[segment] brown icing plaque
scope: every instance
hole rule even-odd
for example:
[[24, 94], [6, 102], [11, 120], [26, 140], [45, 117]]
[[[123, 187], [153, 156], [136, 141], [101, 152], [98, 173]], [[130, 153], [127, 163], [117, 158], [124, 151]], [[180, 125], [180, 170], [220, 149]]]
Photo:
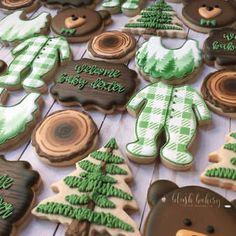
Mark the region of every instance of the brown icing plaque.
[[80, 7], [85, 5], [88, 6], [95, 4], [96, 1], [92, 0], [41, 0], [42, 3], [50, 7], [54, 7], [58, 8], [63, 7]]
[[84, 157], [89, 153], [95, 149], [98, 141], [98, 130], [96, 125], [92, 119], [87, 113], [74, 110], [64, 110], [53, 113], [47, 117], [37, 126], [32, 135], [32, 143], [41, 159], [51, 165], [60, 166], [72, 165], [73, 164]]
[[30, 164], [24, 161], [9, 161], [5, 160], [3, 156], [0, 156], [0, 236], [9, 236], [16, 235], [17, 230], [18, 226], [20, 227], [22, 223], [20, 225], [19, 222], [24, 222], [29, 215], [32, 207], [35, 201], [35, 193], [38, 189], [41, 183], [39, 174], [35, 171], [32, 170]]
[[111, 21], [111, 14], [107, 11], [97, 11], [82, 7], [80, 8], [71, 8], [64, 10], [60, 11], [52, 20], [51, 28], [54, 33], [58, 35], [64, 36], [70, 42], [83, 42], [87, 41], [92, 37], [100, 33], [104, 30], [105, 25], [109, 24]]
[[105, 113], [111, 113], [125, 110], [125, 107], [128, 100], [135, 91], [137, 73], [123, 64], [116, 64], [100, 61], [96, 61], [89, 59], [82, 59], [77, 61], [71, 61], [68, 65], [61, 67], [56, 75], [56, 82], [51, 90], [51, 94], [60, 102], [67, 106], [76, 105], [82, 106], [86, 109], [97, 109]]
[[211, 66], [214, 65], [218, 68], [229, 68], [236, 69], [236, 31], [235, 29], [225, 28], [221, 28], [223, 29], [213, 30], [211, 31], [209, 36], [206, 40], [204, 44], [204, 58], [206, 63]]
[[165, 180], [159, 180], [152, 184], [148, 192], [148, 199], [151, 209], [146, 221], [144, 231], [144, 236], [221, 236], [235, 236], [236, 207], [235, 201], [230, 202], [222, 196], [217, 193], [205, 188], [196, 186], [179, 187], [172, 182]]
[[235, 15], [236, 7], [236, 2], [233, 0], [184, 0], [184, 7], [182, 11], [183, 18], [187, 26], [195, 30], [206, 33], [213, 29], [229, 26], [236, 27], [236, 13]]
[[223, 115], [231, 117], [235, 117], [236, 115], [236, 71], [228, 70], [221, 70], [216, 72], [215, 72], [208, 75], [205, 79], [202, 85], [201, 91], [204, 99], [205, 99], [208, 105], [215, 111], [222, 115]]
[[3, 60], [0, 60], [0, 75], [4, 73], [6, 71], [7, 67], [6, 61], [5, 63]]
[[28, 11], [32, 11], [39, 5], [38, 0], [0, 0], [0, 9], [7, 10], [11, 10], [11, 11], [15, 10], [22, 9], [22, 8], [28, 10]]
[[134, 57], [136, 46], [136, 39], [129, 33], [122, 32], [118, 31], [108, 31], [110, 32], [105, 32], [94, 37], [89, 41], [88, 48], [89, 53], [91, 54], [93, 58], [113, 62], [125, 62], [132, 58], [133, 55]]

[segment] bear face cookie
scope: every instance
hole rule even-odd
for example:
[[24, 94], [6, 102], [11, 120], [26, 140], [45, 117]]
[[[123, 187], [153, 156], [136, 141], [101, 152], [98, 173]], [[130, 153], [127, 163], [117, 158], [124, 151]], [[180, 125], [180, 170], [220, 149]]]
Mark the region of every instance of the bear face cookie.
[[59, 12], [52, 20], [51, 28], [54, 33], [58, 35], [64, 36], [69, 42], [83, 42], [87, 41], [94, 36], [102, 32], [105, 26], [111, 22], [111, 17], [109, 11], [96, 11], [91, 9], [85, 8], [70, 8]]
[[218, 114], [221, 115], [233, 118], [236, 118], [236, 95], [235, 97], [236, 91], [236, 71], [232, 70], [219, 70], [208, 75], [204, 80], [201, 88], [201, 92], [203, 96], [204, 99], [210, 108]]
[[194, 30], [205, 33], [208, 33], [212, 29], [220, 28], [228, 26], [236, 27], [236, 13], [235, 15], [236, 7], [236, 2], [233, 0], [184, 0], [184, 7], [182, 11], [183, 18], [186, 25]]
[[25, 11], [29, 12], [33, 11], [38, 8], [40, 4], [39, 5], [39, 0], [0, 0], [0, 9], [4, 11], [12, 11], [20, 9], [24, 9]]
[[222, 196], [217, 193], [203, 187], [195, 186], [178, 187], [175, 183], [165, 180], [159, 180], [152, 184], [148, 192], [148, 201], [151, 208], [150, 212], [146, 220], [144, 231], [144, 236], [224, 236], [235, 236], [236, 207], [236, 201], [230, 202]]
[[211, 31], [209, 36], [206, 40], [204, 44], [204, 50], [203, 48], [204, 58], [205, 62], [210, 66], [214, 66], [218, 69], [224, 69], [222, 68], [232, 69], [236, 69], [236, 29], [228, 28], [221, 28], [223, 29], [213, 30]]

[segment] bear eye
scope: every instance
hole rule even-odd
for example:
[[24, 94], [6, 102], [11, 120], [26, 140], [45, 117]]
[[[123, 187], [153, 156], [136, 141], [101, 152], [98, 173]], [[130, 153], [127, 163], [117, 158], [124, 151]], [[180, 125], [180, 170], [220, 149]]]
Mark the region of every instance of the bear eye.
[[86, 18], [85, 14], [83, 17], [84, 18]]
[[205, 3], [204, 5], [203, 3], [202, 7], [206, 7]]
[[209, 233], [211, 234], [215, 232], [215, 230], [213, 226], [212, 225], [208, 225], [206, 230], [208, 234]]
[[215, 8], [219, 8], [219, 5], [215, 5]]
[[192, 224], [192, 223], [191, 219], [187, 218], [185, 218], [183, 222], [185, 226], [186, 226], [190, 227]]

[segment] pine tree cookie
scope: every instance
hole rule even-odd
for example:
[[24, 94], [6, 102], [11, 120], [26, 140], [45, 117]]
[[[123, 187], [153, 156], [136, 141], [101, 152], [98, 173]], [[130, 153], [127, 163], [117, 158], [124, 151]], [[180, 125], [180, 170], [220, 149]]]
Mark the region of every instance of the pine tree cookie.
[[128, 184], [132, 179], [132, 175], [120, 152], [116, 143], [115, 139], [111, 139], [103, 148], [93, 152], [85, 159], [76, 163], [76, 171], [59, 182], [52, 185], [52, 189], [57, 195], [48, 198], [39, 203], [37, 207], [33, 209], [32, 213], [40, 218], [62, 223], [67, 226], [65, 235], [69, 236], [76, 235], [76, 236], [83, 235], [91, 236], [100, 235], [121, 236], [119, 235], [132, 236], [141, 236], [135, 223], [126, 212], [126, 210], [138, 210], [137, 204], [133, 197]]
[[[8, 106], [0, 105], [0, 150], [14, 148], [18, 146], [30, 136], [32, 130], [35, 126], [40, 117], [41, 110], [43, 102], [42, 98], [41, 98], [40, 94], [36, 93], [30, 93], [24, 97], [21, 101], [14, 105]], [[0, 98], [2, 99], [6, 94], [6, 89], [0, 89], [1, 94]]]
[[34, 36], [42, 34], [46, 34], [48, 31], [49, 23], [51, 18], [50, 14], [49, 14], [45, 12], [37, 16], [32, 19], [28, 19], [25, 11], [19, 10], [7, 16], [0, 21], [0, 41], [3, 43], [9, 44], [13, 44], [13, 45], [19, 42], [27, 39]]
[[130, 19], [128, 23], [121, 29], [125, 32], [131, 32], [131, 33], [143, 36], [146, 39], [153, 35], [162, 36], [184, 38], [186, 37], [186, 33], [184, 30], [182, 22], [176, 17], [176, 13], [171, 6], [166, 3], [165, 0], [160, 0], [142, 10], [140, 14]]
[[48, 164], [55, 166], [65, 166], [72, 165], [79, 160], [83, 159], [87, 155], [96, 148], [98, 141], [98, 130], [96, 125], [91, 117], [87, 113], [74, 110], [61, 110], [63, 111], [58, 111], [51, 114], [39, 123], [35, 129], [32, 135], [32, 144], [36, 149], [36, 151], [42, 160]]
[[202, 125], [208, 123], [211, 119], [211, 115], [202, 97], [192, 87], [187, 85], [183, 86], [178, 86], [168, 85], [161, 82], [157, 82], [147, 86], [130, 99], [127, 106], [127, 109], [129, 113], [137, 118], [135, 133], [137, 138], [134, 142], [127, 144], [126, 151], [129, 158], [136, 163], [147, 164], [154, 162], [160, 155], [161, 162], [169, 168], [177, 170], [188, 170], [193, 165], [193, 156], [189, 153], [188, 149], [197, 133], [197, 125]]
[[101, 34], [94, 37], [89, 41], [88, 48], [89, 56], [93, 59], [106, 61], [114, 63], [125, 63], [129, 61], [135, 54], [136, 50], [136, 40], [134, 36], [131, 35], [133, 34], [117, 31], [106, 31], [108, 32], [101, 33]]
[[157, 36], [151, 37], [148, 41], [143, 44], [136, 53], [135, 59], [137, 67], [146, 80], [153, 82], [158, 82], [156, 81], [161, 80], [164, 82], [174, 84], [179, 84], [183, 83], [188, 80], [195, 78], [201, 68], [202, 63], [202, 59], [201, 50], [199, 47], [198, 42], [192, 39], [187, 39], [183, 46], [179, 48], [175, 49], [170, 49], [165, 47], [162, 43], [162, 38]]
[[47, 85], [44, 83], [53, 77], [52, 76], [57, 68], [61, 65], [65, 64], [71, 58], [70, 53], [70, 48], [65, 38], [61, 37], [35, 36], [24, 41], [17, 46], [12, 51], [14, 58], [10, 64], [5, 74], [0, 76], [0, 87], [6, 88], [10, 90], [14, 90], [18, 89], [22, 87], [28, 92], [36, 92], [43, 93], [47, 91]]
[[104, 0], [102, 4], [102, 7], [104, 10], [108, 10], [111, 14], [115, 14], [121, 12], [121, 11], [127, 16], [133, 16], [137, 15], [140, 11], [143, 5], [144, 0], [124, 0], [126, 1], [120, 0]]
[[221, 147], [218, 151], [210, 153], [209, 156], [209, 161], [214, 163], [205, 169], [204, 173], [200, 176], [201, 181], [207, 184], [229, 189], [236, 191], [236, 132], [231, 132], [226, 138], [226, 144]]
[[207, 76], [204, 80], [201, 88], [201, 92], [203, 96], [204, 99], [209, 107], [215, 112], [220, 115], [229, 117], [234, 118], [236, 118], [236, 71], [232, 70], [221, 70], [212, 73]]
[[31, 12], [35, 10], [40, 6], [39, 1], [40, 0], [1, 0], [0, 3], [0, 10], [8, 12], [11, 11], [19, 10], [21, 9], [27, 12]]
[[17, 235], [18, 231], [26, 224], [28, 219], [30, 219], [30, 212], [35, 202], [37, 193], [41, 184], [41, 180], [39, 175], [37, 171], [32, 170], [31, 166], [28, 162], [24, 161], [8, 161], [2, 156], [0, 156], [0, 236], [13, 236]]

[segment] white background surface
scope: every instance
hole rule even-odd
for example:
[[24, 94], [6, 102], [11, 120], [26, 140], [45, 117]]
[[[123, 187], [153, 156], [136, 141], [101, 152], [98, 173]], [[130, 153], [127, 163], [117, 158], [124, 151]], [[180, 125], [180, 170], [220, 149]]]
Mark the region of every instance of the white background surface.
[[[236, 121], [213, 114], [212, 125], [199, 128], [197, 136], [192, 146], [191, 151], [196, 159], [192, 169], [187, 172], [176, 172], [168, 169], [157, 162], [151, 165], [140, 165], [134, 164], [127, 160], [128, 163], [132, 170], [134, 177], [134, 183], [132, 190], [140, 208], [139, 212], [132, 215], [141, 230], [142, 230], [149, 208], [146, 199], [146, 195], [149, 185], [154, 181], [158, 179], [167, 179], [176, 182], [179, 186], [192, 185], [196, 185], [207, 186], [200, 182], [199, 177], [208, 164], [208, 153], [217, 150], [220, 146], [224, 144], [224, 138], [227, 133], [236, 129]], [[125, 155], [125, 146], [128, 142], [133, 140], [135, 124], [136, 119], [126, 113], [113, 115], [105, 115], [96, 111], [89, 111], [100, 131], [100, 140], [99, 145], [101, 146], [107, 142], [111, 137], [115, 137], [121, 150]], [[59, 168], [50, 167], [39, 160], [29, 140], [17, 149], [13, 151], [2, 152], [5, 156], [7, 160], [25, 160], [31, 163], [32, 167], [40, 173], [43, 181], [43, 187], [37, 199], [39, 201], [54, 194], [50, 188], [51, 184], [60, 180], [73, 171], [75, 167]], [[18, 234], [21, 236], [41, 236], [64, 235], [64, 226], [59, 224], [37, 219], [31, 215], [31, 219], [27, 226]], [[45, 116], [57, 110], [66, 109], [54, 101], [50, 94], [43, 95], [45, 103], [42, 116]], [[105, 29], [109, 30], [120, 29], [129, 19], [122, 14], [113, 15], [113, 23]], [[71, 44], [74, 59], [77, 60], [86, 56], [87, 43], [82, 44]], [[204, 69], [192, 85], [199, 90], [204, 77], [210, 72], [215, 70], [204, 65]], [[23, 90], [10, 93], [7, 105], [13, 104], [20, 100], [25, 94]], [[0, 59], [4, 59], [9, 64], [12, 59], [10, 47], [6, 47], [0, 46]], [[236, 193], [215, 187], [208, 187], [221, 194], [230, 200], [236, 199]], [[185, 40], [175, 39], [165, 39], [164, 44], [169, 47], [175, 48], [181, 46]], [[194, 32], [189, 29], [189, 37], [198, 40], [201, 48], [207, 35]], [[28, 15], [32, 17], [36, 16], [41, 12], [49, 12], [53, 17], [57, 11], [43, 7]], [[179, 19], [181, 15], [182, 4], [171, 4], [177, 12]], [[140, 82], [138, 90], [146, 84], [139, 75]], [[139, 46], [143, 43], [143, 38], [137, 37]], [[135, 69], [133, 60], [129, 63], [129, 67]], [[0, 19], [5, 16], [0, 11]]]

